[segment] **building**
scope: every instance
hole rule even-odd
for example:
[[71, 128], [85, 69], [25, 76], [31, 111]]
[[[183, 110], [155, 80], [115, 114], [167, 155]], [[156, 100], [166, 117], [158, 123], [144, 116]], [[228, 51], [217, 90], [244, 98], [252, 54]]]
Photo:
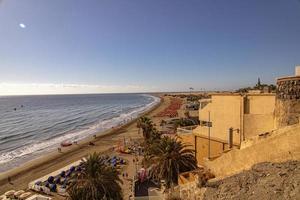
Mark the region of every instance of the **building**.
[[199, 115], [200, 125], [188, 134], [179, 134], [186, 143], [192, 144], [191, 148], [195, 148], [197, 160], [199, 164], [203, 164], [205, 158], [213, 158], [217, 157], [225, 151], [234, 147], [239, 147], [241, 142], [245, 139], [260, 133], [271, 131], [274, 127], [275, 94], [270, 93], [254, 94], [223, 93], [222, 93], [215, 93], [217, 94], [212, 94], [210, 99], [206, 99], [200, 100], [200, 104]]
[[233, 137], [233, 143], [239, 144], [241, 141], [258, 133], [270, 131], [274, 128], [274, 120], [275, 98], [275, 94], [270, 93], [266, 94], [248, 94], [244, 95], [232, 93], [223, 94], [219, 93], [220, 94], [212, 94], [211, 100], [201, 100], [201, 108], [199, 111], [200, 126], [195, 129], [194, 133], [198, 135], [204, 135], [208, 136], [209, 130], [211, 138], [217, 138], [223, 140], [228, 140], [229, 129], [232, 128], [236, 131]]
[[[231, 93], [215, 94], [209, 99], [204, 99], [200, 101], [199, 119], [201, 124], [195, 128], [185, 129], [179, 128], [179, 136], [183, 142], [190, 144], [195, 151], [196, 157], [199, 165], [204, 165], [206, 170], [220, 179], [249, 169], [255, 164], [265, 162], [283, 162], [300, 159], [300, 96], [300, 66], [296, 68], [296, 76], [277, 78], [277, 87], [276, 94], [264, 93], [257, 91], [245, 94]], [[192, 197], [188, 199], [202, 198], [205, 191], [205, 187], [194, 186], [201, 183], [201, 177], [204, 173], [198, 173], [198, 178], [192, 171], [183, 173], [179, 177], [179, 189], [181, 198]]]
[[239, 148], [244, 140], [287, 126], [300, 123], [300, 65], [296, 69], [296, 75], [277, 79], [277, 89], [276, 93], [249, 92], [245, 94], [235, 93], [219, 93], [211, 94], [211, 98], [200, 100], [199, 117], [200, 125], [192, 130], [185, 130], [179, 129], [178, 134], [183, 142], [189, 144], [191, 148], [195, 150], [195, 155], [199, 165], [203, 165], [207, 159], [212, 160], [220, 156], [221, 154], [234, 148]]

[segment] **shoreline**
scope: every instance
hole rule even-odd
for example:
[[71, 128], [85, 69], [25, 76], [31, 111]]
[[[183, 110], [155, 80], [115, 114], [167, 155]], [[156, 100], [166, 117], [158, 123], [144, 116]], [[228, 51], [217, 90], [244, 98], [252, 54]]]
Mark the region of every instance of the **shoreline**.
[[[113, 148], [122, 137], [138, 137], [137, 135], [131, 134], [129, 129], [132, 128], [131, 133], [135, 127], [134, 126], [139, 117], [149, 115], [161, 107], [165, 100], [162, 94], [150, 94], [156, 97], [160, 98], [160, 102], [155, 105], [151, 108], [139, 114], [136, 118], [131, 120], [124, 124], [117, 127], [95, 133], [96, 137], [90, 136], [69, 147], [63, 147], [61, 154], [57, 151], [50, 152], [40, 156], [17, 167], [8, 171], [4, 172], [0, 174], [0, 194], [10, 189], [26, 189], [29, 182], [35, 180], [35, 179], [47, 174], [49, 172], [54, 171], [75, 161], [78, 160], [92, 152], [100, 152], [104, 154], [112, 152]], [[7, 180], [9, 176], [14, 184], [10, 185]], [[89, 145], [89, 141], [95, 143], [95, 146]]]
[[[0, 180], [2, 174], [7, 172], [14, 168], [32, 161], [49, 154], [58, 150], [58, 148], [67, 149], [66, 147], [62, 147], [61, 143], [65, 142], [73, 144], [69, 146], [74, 146], [74, 144], [83, 142], [90, 139], [96, 135], [99, 137], [102, 135], [105, 135], [114, 128], [117, 129], [142, 115], [157, 105], [162, 100], [156, 95], [144, 94], [136, 95], [141, 97], [153, 99], [143, 105], [126, 111], [121, 111], [118, 116], [113, 114], [108, 118], [101, 119], [101, 117], [86, 117], [94, 120], [94, 122], [87, 124], [83, 124], [82, 128], [65, 131], [63, 135], [54, 136], [44, 141], [42, 137], [40, 142], [34, 142], [29, 144], [25, 146], [22, 145], [22, 140], [17, 140], [16, 143], [18, 146], [13, 146], [13, 150], [4, 153], [1, 160], [5, 162], [0, 164]], [[23, 156], [17, 157], [24, 152], [25, 152]], [[65, 125], [64, 130], [69, 129]], [[21, 148], [17, 148], [20, 146], [21, 144]], [[57, 131], [59, 132], [63, 130]]]

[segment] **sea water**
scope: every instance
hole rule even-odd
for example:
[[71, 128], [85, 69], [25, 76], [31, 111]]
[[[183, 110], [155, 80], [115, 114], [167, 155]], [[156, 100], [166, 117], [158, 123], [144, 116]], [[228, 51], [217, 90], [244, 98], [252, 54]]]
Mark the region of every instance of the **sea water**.
[[0, 97], [0, 173], [33, 159], [59, 147], [61, 142], [65, 141], [72, 142], [81, 140], [98, 132], [106, 130], [137, 117], [141, 113], [149, 109], [159, 102], [159, 98], [150, 95], [140, 94], [90, 94], [88, 95], [52, 95], [30, 96], [18, 96]]

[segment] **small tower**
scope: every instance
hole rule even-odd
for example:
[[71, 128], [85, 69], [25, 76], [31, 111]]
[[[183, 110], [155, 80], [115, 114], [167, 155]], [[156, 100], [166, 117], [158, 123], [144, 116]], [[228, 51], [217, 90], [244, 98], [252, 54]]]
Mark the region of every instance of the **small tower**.
[[257, 87], [260, 87], [261, 86], [261, 82], [259, 76], [258, 78]]
[[262, 88], [261, 82], [259, 76], [258, 79], [257, 83], [254, 88], [255, 89], [257, 90], [261, 90]]

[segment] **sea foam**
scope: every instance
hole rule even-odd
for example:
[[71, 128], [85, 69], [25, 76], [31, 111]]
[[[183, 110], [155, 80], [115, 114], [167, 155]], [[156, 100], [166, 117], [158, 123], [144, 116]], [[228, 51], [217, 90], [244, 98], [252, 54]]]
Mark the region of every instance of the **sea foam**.
[[[70, 142], [79, 141], [94, 134], [98, 132], [104, 131], [109, 129], [123, 124], [138, 117], [142, 113], [150, 109], [158, 103], [160, 102], [160, 98], [154, 96], [148, 95], [141, 95], [147, 98], [152, 98], [151, 102], [144, 106], [135, 106], [129, 107], [130, 111], [129, 112], [121, 113], [117, 116], [112, 117], [107, 119], [101, 119], [97, 122], [87, 127], [82, 128], [79, 130], [69, 132], [54, 138], [38, 142], [34, 141], [30, 144], [13, 150], [8, 152], [0, 153], [0, 172], [5, 171], [12, 167], [20, 164], [42, 155], [43, 154], [52, 151], [60, 146], [60, 142], [66, 141]], [[112, 113], [113, 112], [118, 110], [111, 109]]]

